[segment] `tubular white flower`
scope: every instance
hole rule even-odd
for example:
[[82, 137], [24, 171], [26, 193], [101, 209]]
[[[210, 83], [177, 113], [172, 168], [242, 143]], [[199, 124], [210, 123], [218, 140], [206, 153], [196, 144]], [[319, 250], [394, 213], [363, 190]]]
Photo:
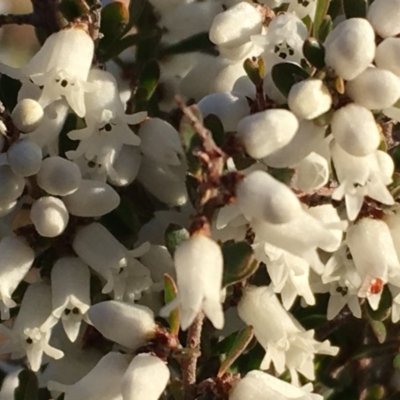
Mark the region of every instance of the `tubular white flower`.
[[1, 187], [0, 196], [0, 207], [2, 207], [9, 203], [14, 201], [19, 198], [22, 194], [25, 187], [25, 179], [16, 173], [7, 165], [0, 165], [0, 189]]
[[91, 324], [105, 337], [112, 341], [130, 349], [135, 350], [154, 337], [156, 326], [153, 313], [148, 307], [142, 306], [135, 304], [128, 304], [112, 300], [99, 303], [91, 306], [88, 312], [88, 317]]
[[258, 159], [265, 157], [286, 146], [293, 138], [299, 126], [299, 122], [292, 112], [282, 109], [274, 109], [260, 112], [246, 117], [240, 120], [237, 127], [238, 136], [243, 143], [247, 153], [254, 158]]
[[63, 200], [70, 214], [82, 217], [98, 217], [106, 214], [117, 208], [120, 202], [120, 198], [117, 192], [112, 187], [105, 183], [92, 180], [82, 179], [78, 189], [70, 195], [63, 197]]
[[361, 297], [366, 297], [374, 311], [378, 308], [383, 287], [388, 281], [390, 277], [400, 279], [400, 265], [388, 225], [383, 220], [376, 220], [368, 218], [364, 218], [348, 229], [346, 240], [352, 255], [356, 268], [360, 275], [362, 283], [358, 295]]
[[274, 178], [266, 172], [262, 171], [253, 171], [242, 180], [236, 187], [236, 194], [237, 204], [243, 214], [252, 217], [261, 219], [272, 224], [282, 224], [293, 220], [298, 217], [302, 210], [299, 200], [289, 187]]
[[79, 187], [81, 180], [81, 173], [78, 166], [74, 163], [58, 156], [52, 156], [43, 160], [40, 170], [37, 175], [37, 182], [39, 186], [49, 194], [57, 196], [65, 196], [74, 193]]
[[[134, 357], [123, 377], [122, 382], [122, 392], [123, 400], [158, 400], [163, 392], [168, 383], [170, 376], [169, 370], [165, 363], [157, 357], [149, 354], [139, 354]], [[155, 381], [154, 377], [158, 377]]]
[[140, 147], [143, 154], [149, 158], [161, 163], [169, 165], [180, 165], [181, 163], [179, 156], [183, 155], [183, 151], [178, 132], [167, 122], [158, 118], [152, 118], [141, 125], [138, 134], [141, 140]]
[[177, 298], [163, 308], [161, 315], [166, 316], [175, 308], [179, 305], [180, 311], [180, 319], [181, 327], [184, 331], [190, 326], [200, 311], [203, 311], [217, 329], [222, 329], [224, 322], [224, 317], [222, 308], [221, 299], [223, 264], [223, 257], [221, 249], [219, 245], [211, 239], [201, 234], [193, 236], [179, 245], [174, 254], [174, 260], [177, 277], [178, 294]]
[[69, 220], [69, 215], [67, 209], [61, 200], [52, 196], [44, 196], [35, 201], [32, 205], [30, 212], [30, 217], [34, 225], [37, 232], [44, 237], [55, 237], [60, 235], [65, 229]]
[[63, 357], [63, 352], [49, 345], [49, 340], [51, 335], [51, 331], [42, 332], [40, 328], [51, 313], [51, 291], [50, 286], [40, 283], [36, 283], [29, 286], [23, 298], [19, 312], [12, 329], [9, 329], [2, 325], [0, 326], [3, 334], [9, 339], [0, 347], [0, 354], [11, 353], [11, 358], [20, 358], [26, 354], [31, 369], [36, 372], [40, 367], [42, 362], [43, 352], [50, 357], [57, 359]]
[[384, 40], [377, 46], [376, 51], [375, 64], [376, 62], [377, 67], [390, 71], [396, 75], [400, 77], [400, 38], [388, 38]]
[[51, 317], [45, 322], [41, 329], [45, 331], [56, 324], [61, 319], [66, 334], [70, 341], [74, 342], [78, 336], [82, 320], [88, 321], [86, 317], [86, 313], [90, 307], [90, 272], [88, 267], [78, 258], [60, 258], [53, 267], [51, 272], [52, 300], [53, 309]]
[[12, 145], [8, 150], [7, 155], [7, 159], [10, 166], [15, 173], [24, 177], [28, 177], [36, 174], [40, 169], [42, 161], [42, 152], [39, 146], [35, 143], [29, 140], [22, 139]]
[[380, 143], [380, 136], [378, 128], [373, 115], [369, 110], [357, 104], [351, 103], [341, 108], [334, 113], [331, 124], [332, 134], [336, 141], [345, 151], [354, 156], [361, 157], [366, 156], [374, 152], [378, 147]]
[[227, 10], [219, 14], [215, 17], [209, 32], [210, 40], [217, 45], [222, 47], [233, 48], [244, 44], [249, 41], [251, 36], [257, 34], [261, 33], [262, 27], [262, 16], [260, 11], [252, 5], [246, 2], [240, 2]]
[[308, 384], [300, 388], [300, 387], [288, 383], [267, 373], [256, 370], [251, 371], [234, 386], [232, 391], [229, 396], [229, 400], [287, 400], [291, 399], [302, 400], [321, 400], [324, 398], [319, 395], [311, 393], [313, 389], [312, 385]]
[[306, 17], [307, 16], [309, 16], [312, 21], [314, 21], [317, 2], [317, 0], [305, 0], [307, 1], [301, 0], [294, 0], [290, 1], [289, 6], [287, 12], [290, 13], [294, 13], [298, 18], [302, 19]]
[[400, 0], [375, 0], [369, 7], [368, 11], [367, 18], [377, 33], [384, 38], [392, 36], [395, 36], [400, 33]]
[[30, 99], [24, 99], [19, 101], [13, 110], [11, 116], [13, 122], [16, 127], [22, 132], [28, 133], [34, 131], [39, 126], [42, 121], [44, 114], [43, 108], [36, 100]]
[[15, 307], [16, 303], [12, 300], [11, 296], [19, 284], [23, 279], [29, 270], [33, 263], [35, 255], [32, 249], [22, 240], [16, 237], [7, 236], [0, 240], [0, 252], [1, 256], [0, 261], [0, 302], [1, 320], [10, 319], [9, 309]]
[[321, 343], [313, 339], [314, 330], [305, 331], [291, 315], [282, 306], [271, 287], [262, 286], [264, 287], [247, 286], [244, 290], [242, 297], [238, 305], [238, 313], [242, 320], [247, 324], [253, 326], [255, 335], [260, 344], [266, 349], [266, 354], [261, 364], [261, 369], [268, 369], [272, 360], [276, 370], [279, 374], [283, 372], [287, 366], [292, 376], [292, 380], [296, 381], [297, 372], [299, 372], [311, 380], [315, 379], [313, 362], [315, 354], [327, 354], [334, 355], [338, 353], [338, 348], [330, 346], [328, 340]]
[[329, 34], [324, 44], [325, 48], [325, 61], [328, 66], [335, 70], [336, 73], [345, 80], [349, 80], [353, 79], [366, 69], [373, 61], [375, 54], [375, 36], [373, 28], [367, 20], [362, 18], [351, 18], [338, 24]]
[[311, 78], [295, 84], [290, 90], [288, 97], [288, 105], [292, 112], [299, 118], [308, 120], [316, 118], [329, 110], [332, 104], [332, 97], [328, 89], [321, 79]]
[[224, 127], [225, 131], [231, 132], [236, 130], [239, 121], [250, 113], [250, 109], [247, 101], [244, 96], [239, 96], [229, 92], [221, 92], [219, 93], [213, 93], [206, 96], [196, 104], [204, 117], [210, 114], [215, 114], [221, 121]]
[[108, 172], [108, 180], [112, 185], [119, 186], [126, 186], [133, 182], [136, 178], [141, 164], [142, 156], [138, 148], [132, 146], [124, 145], [121, 150], [117, 158], [113, 162], [111, 167]]
[[346, 83], [346, 92], [354, 102], [368, 109], [381, 109], [390, 107], [397, 101], [400, 96], [400, 81], [398, 77], [391, 72], [383, 69], [371, 67], [367, 69], [353, 80]]

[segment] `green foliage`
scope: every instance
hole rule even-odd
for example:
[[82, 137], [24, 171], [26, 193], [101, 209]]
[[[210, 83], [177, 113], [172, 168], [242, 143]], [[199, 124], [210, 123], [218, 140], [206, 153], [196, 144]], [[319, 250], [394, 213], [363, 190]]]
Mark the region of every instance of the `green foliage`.
[[296, 64], [292, 63], [280, 63], [273, 66], [271, 72], [273, 81], [281, 93], [286, 97], [287, 97], [289, 93], [292, 86], [297, 83], [308, 78], [310, 76], [306, 71]]
[[18, 377], [19, 381], [19, 385], [14, 392], [14, 400], [38, 400], [38, 391], [39, 385], [38, 380], [35, 373], [30, 370], [25, 369], [19, 373]]
[[365, 18], [367, 13], [367, 0], [343, 0], [343, 9], [346, 16], [346, 18]]
[[165, 244], [169, 252], [173, 257], [174, 254], [176, 249], [181, 243], [189, 238], [189, 233], [186, 229], [181, 227], [181, 226], [174, 224], [170, 224], [167, 228], [165, 232], [164, 239], [165, 237]]

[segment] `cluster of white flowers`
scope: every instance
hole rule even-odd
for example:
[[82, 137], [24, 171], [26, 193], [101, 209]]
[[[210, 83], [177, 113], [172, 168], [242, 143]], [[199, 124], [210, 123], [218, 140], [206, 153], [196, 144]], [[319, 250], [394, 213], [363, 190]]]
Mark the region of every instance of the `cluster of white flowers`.
[[[229, 400], [293, 399], [318, 400], [311, 383], [301, 387], [300, 381], [315, 379], [314, 360], [317, 354], [335, 355], [340, 351], [327, 340], [320, 342], [296, 320], [290, 311], [299, 296], [304, 306], [316, 305], [316, 293], [330, 293], [326, 319], [334, 319], [346, 305], [355, 317], [362, 318], [361, 305], [377, 310], [386, 284], [392, 296], [391, 321], [400, 321], [400, 209], [389, 185], [393, 183], [394, 163], [386, 148], [381, 121], [400, 121], [399, 103], [400, 93], [400, 2], [396, 0], [374, 0], [365, 18], [338, 19], [323, 44], [325, 66], [318, 69], [308, 62], [302, 48], [310, 32], [303, 19], [314, 21], [317, 1], [224, 1], [150, 0], [164, 32], [164, 46], [207, 30], [220, 55], [216, 56], [200, 53], [178, 54], [160, 62], [162, 84], [186, 99], [195, 100], [202, 116], [217, 115], [226, 133], [233, 136], [241, 157], [252, 163], [244, 169], [228, 156], [224, 172], [237, 177], [230, 201], [218, 209], [210, 221], [210, 231], [191, 227], [192, 217], [199, 212], [198, 204], [191, 204], [186, 184], [189, 168], [177, 128], [165, 120], [140, 112], [131, 114], [114, 74], [93, 65], [95, 46], [85, 24], [73, 24], [48, 37], [41, 48], [25, 66], [15, 69], [1, 63], [0, 72], [22, 82], [16, 105], [0, 129], [0, 331], [4, 338], [0, 353], [27, 360], [29, 368], [38, 374], [40, 384], [57, 394], [64, 391], [66, 400], [158, 400], [171, 380], [166, 356], [145, 349], [165, 329], [155, 317], [167, 318], [178, 308], [180, 328], [185, 332], [203, 312], [222, 340], [226, 336], [224, 327], [233, 306], [240, 319], [232, 331], [238, 331], [245, 323], [266, 352], [260, 366], [231, 386]], [[122, 189], [136, 180], [166, 207], [140, 228], [136, 243], [122, 244], [100, 219], [120, 206]], [[251, 245], [254, 261], [267, 270], [271, 282], [258, 287], [245, 280], [239, 282], [241, 295], [227, 311], [223, 305], [230, 292], [224, 281], [224, 243], [245, 241]], [[308, 78], [299, 77], [285, 94], [274, 79], [274, 69], [282, 63], [307, 70]], [[165, 240], [165, 231], [172, 223], [192, 232], [172, 252]], [[64, 133], [76, 148], [63, 153], [58, 144], [67, 116], [75, 113], [80, 128]], [[54, 244], [59, 258], [52, 261], [49, 275], [39, 279], [34, 271], [42, 267], [41, 253]], [[249, 59], [263, 65], [262, 83], [257, 88], [242, 65]], [[113, 343], [107, 350], [81, 347], [93, 331]], [[161, 299], [165, 274], [176, 281], [177, 296], [166, 304]], [[289, 184], [276, 178], [281, 168], [292, 173]], [[167, 96], [159, 105], [166, 112], [177, 105]], [[20, 288], [23, 281], [31, 282], [19, 303]], [[291, 384], [276, 378], [281, 374], [289, 370]], [[287, 4], [287, 12], [275, 14], [272, 9]], [[100, 291], [93, 288], [100, 279]], [[311, 201], [314, 195], [323, 201]]]

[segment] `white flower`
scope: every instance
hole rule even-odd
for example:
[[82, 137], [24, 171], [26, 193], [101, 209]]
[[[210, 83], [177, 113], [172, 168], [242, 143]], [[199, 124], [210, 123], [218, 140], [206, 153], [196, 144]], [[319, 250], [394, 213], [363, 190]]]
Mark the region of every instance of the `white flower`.
[[324, 44], [325, 48], [325, 63], [334, 70], [341, 77], [346, 80], [350, 80], [355, 78], [367, 68], [373, 61], [375, 54], [375, 36], [373, 28], [367, 20], [362, 18], [351, 18], [338, 24], [329, 34]]
[[[124, 400], [158, 400], [163, 392], [169, 380], [170, 374], [169, 370], [165, 363], [157, 357], [149, 354], [139, 354], [134, 357], [129, 365], [129, 366], [122, 379], [122, 394]], [[153, 378], [157, 376], [157, 380]]]
[[291, 399], [300, 400], [322, 400], [322, 396], [310, 392], [313, 390], [312, 384], [308, 384], [300, 388], [292, 384], [288, 383], [262, 371], [252, 370], [234, 386], [232, 391], [229, 396], [229, 400], [287, 400]]
[[178, 294], [176, 299], [164, 307], [160, 315], [169, 315], [170, 312], [179, 305], [180, 309], [180, 321], [182, 329], [185, 330], [190, 326], [199, 312], [203, 311], [217, 329], [221, 329], [224, 324], [224, 319], [221, 301], [221, 292], [223, 265], [223, 257], [221, 249], [219, 245], [211, 239], [201, 234], [197, 234], [179, 245], [174, 254], [174, 260], [177, 277]]
[[51, 317], [47, 320], [42, 328], [44, 331], [53, 326], [61, 319], [65, 332], [70, 340], [73, 342], [77, 339], [82, 320], [88, 321], [86, 317], [86, 313], [90, 306], [90, 275], [89, 268], [78, 258], [61, 258], [54, 265], [51, 272], [52, 298], [53, 311]]
[[13, 171], [8, 165], [0, 165], [0, 189], [1, 187], [0, 196], [0, 208], [6, 206], [12, 202], [18, 199], [22, 194], [25, 187], [25, 179], [21, 176]]
[[248, 154], [254, 158], [259, 159], [267, 156], [282, 148], [290, 142], [294, 136], [299, 126], [298, 120], [292, 112], [282, 109], [271, 109], [247, 116], [240, 120], [237, 126], [238, 136], [242, 142]]
[[42, 121], [44, 114], [43, 108], [36, 100], [30, 99], [24, 99], [19, 101], [13, 110], [11, 116], [13, 122], [16, 127], [22, 132], [28, 133], [33, 131], [39, 126]]
[[49, 345], [51, 331], [42, 332], [40, 329], [51, 313], [51, 291], [50, 286], [40, 283], [36, 283], [29, 286], [23, 298], [19, 312], [12, 329], [8, 329], [4, 325], [0, 325], [1, 332], [7, 337], [7, 341], [0, 347], [0, 354], [11, 353], [11, 358], [19, 358], [26, 355], [31, 369], [36, 372], [38, 371], [42, 363], [43, 352], [53, 358], [57, 359], [63, 357], [63, 352]]
[[317, 2], [317, 0], [292, 0], [289, 2], [289, 6], [287, 12], [291, 13], [295, 13], [298, 18], [302, 19], [306, 17], [307, 16], [309, 16], [312, 21], [314, 21]]
[[36, 174], [40, 169], [42, 161], [42, 152], [39, 146], [35, 143], [27, 139], [23, 139], [18, 141], [11, 145], [7, 152], [7, 159], [8, 163], [12, 169], [15, 173], [24, 177], [28, 177]]
[[377, 67], [390, 71], [396, 75], [400, 77], [400, 55], [399, 51], [400, 47], [400, 38], [388, 38], [384, 40], [377, 46], [376, 51], [375, 64], [376, 62]]
[[384, 38], [392, 36], [395, 36], [400, 33], [400, 29], [399, 25], [400, 21], [399, 15], [400, 15], [400, 0], [375, 0], [369, 7], [368, 11], [367, 18], [377, 33]]
[[91, 306], [88, 312], [88, 317], [91, 324], [105, 337], [112, 341], [130, 349], [135, 350], [144, 344], [154, 336], [156, 327], [153, 312], [147, 307], [134, 304], [128, 304], [112, 300], [99, 303]]
[[236, 193], [237, 205], [242, 213], [250, 218], [257, 218], [272, 224], [279, 224], [286, 223], [293, 220], [298, 217], [302, 210], [299, 200], [289, 187], [274, 178], [266, 172], [262, 171], [253, 171], [242, 180], [236, 187]]
[[247, 286], [238, 305], [238, 312], [240, 316], [246, 324], [253, 326], [255, 335], [260, 344], [266, 349], [266, 354], [261, 364], [261, 369], [268, 369], [272, 360], [276, 370], [279, 374], [283, 373], [286, 366], [289, 370], [292, 377], [292, 381], [297, 382], [297, 372], [299, 372], [311, 380], [315, 379], [313, 362], [315, 354], [327, 354], [334, 355], [338, 353], [338, 348], [330, 346], [328, 341], [321, 343], [313, 339], [314, 330], [306, 331], [299, 324], [282, 306], [271, 287], [261, 287]]
[[16, 237], [8, 236], [0, 240], [0, 252], [1, 256], [0, 261], [0, 303], [1, 319], [5, 320], [10, 318], [9, 309], [15, 307], [16, 303], [12, 300], [11, 296], [19, 284], [23, 279], [29, 270], [34, 260], [35, 255], [33, 251], [23, 240]]
[[321, 79], [311, 78], [295, 84], [291, 88], [288, 97], [288, 105], [292, 112], [299, 118], [308, 120], [316, 118], [329, 110], [332, 104], [332, 97], [328, 89]]

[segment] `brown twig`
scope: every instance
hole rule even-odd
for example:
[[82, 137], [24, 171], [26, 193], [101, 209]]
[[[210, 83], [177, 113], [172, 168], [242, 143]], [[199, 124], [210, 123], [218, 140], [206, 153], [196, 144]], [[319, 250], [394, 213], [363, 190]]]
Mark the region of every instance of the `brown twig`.
[[31, 14], [6, 14], [0, 15], [0, 26], [9, 25], [9, 24], [24, 25], [40, 26], [42, 22], [38, 15], [34, 13], [29, 13]]

